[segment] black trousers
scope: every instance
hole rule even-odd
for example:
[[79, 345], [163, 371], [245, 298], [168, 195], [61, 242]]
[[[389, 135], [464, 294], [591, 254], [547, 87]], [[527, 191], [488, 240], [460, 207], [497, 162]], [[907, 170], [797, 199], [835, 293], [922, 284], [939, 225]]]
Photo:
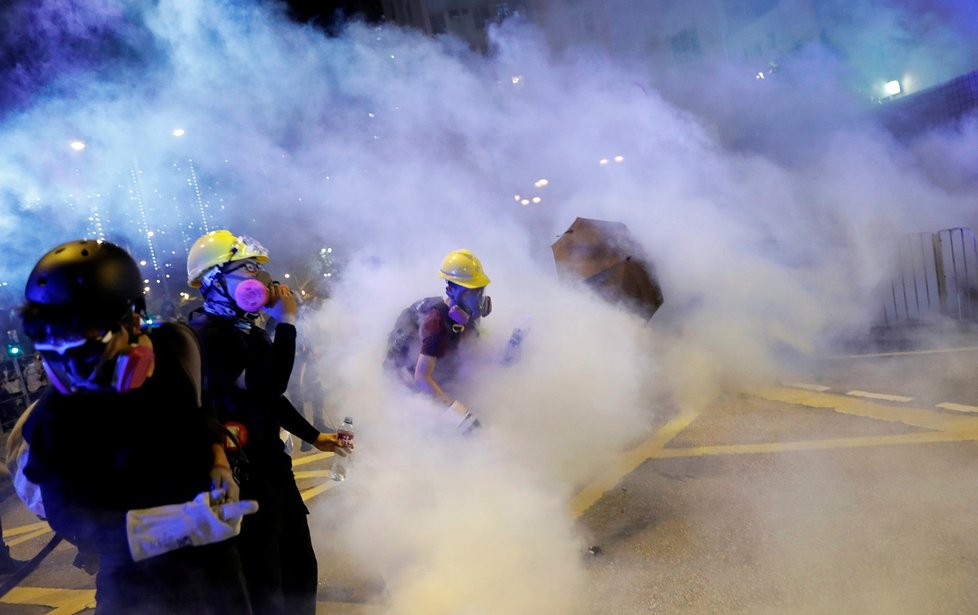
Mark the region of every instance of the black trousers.
[[170, 615], [190, 613], [208, 615], [252, 614], [250, 607], [238, 552], [232, 540], [199, 547], [187, 547], [139, 562], [121, 558], [117, 563], [103, 556], [96, 580], [96, 615]]
[[318, 578], [318, 565], [312, 543], [307, 518], [308, 510], [302, 500], [293, 475], [291, 471], [273, 476], [252, 476], [241, 492], [241, 499], [256, 499], [259, 503], [259, 512], [244, 518], [241, 533], [237, 540], [252, 606], [256, 615], [315, 615]]

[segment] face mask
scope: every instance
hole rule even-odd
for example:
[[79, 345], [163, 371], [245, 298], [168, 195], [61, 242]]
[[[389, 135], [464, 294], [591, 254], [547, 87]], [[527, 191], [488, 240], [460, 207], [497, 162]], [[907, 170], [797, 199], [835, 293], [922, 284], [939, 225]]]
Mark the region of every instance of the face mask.
[[234, 301], [240, 308], [246, 312], [257, 312], [268, 303], [269, 297], [269, 291], [267, 286], [261, 281], [255, 278], [251, 278], [243, 281], [236, 286], [234, 293]]
[[451, 320], [456, 323], [463, 326], [469, 323], [470, 317], [468, 313], [461, 307], [457, 304], [454, 304], [449, 308], [448, 315]]

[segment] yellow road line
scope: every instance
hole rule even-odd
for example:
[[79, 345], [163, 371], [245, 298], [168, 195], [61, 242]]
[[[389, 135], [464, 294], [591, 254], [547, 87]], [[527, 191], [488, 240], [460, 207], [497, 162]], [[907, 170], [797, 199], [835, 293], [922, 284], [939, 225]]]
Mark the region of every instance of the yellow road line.
[[43, 528], [40, 528], [31, 533], [25, 534], [13, 539], [7, 540], [6, 542], [8, 546], [15, 546], [29, 541], [49, 533], [52, 531], [48, 526]]
[[604, 472], [578, 492], [571, 502], [571, 508], [575, 517], [581, 516], [608, 491], [616, 486], [623, 477], [635, 470], [638, 466], [664, 447], [699, 415], [699, 411], [691, 411], [682, 413], [668, 422], [648, 439], [636, 447], [625, 453], [613, 467]]
[[304, 471], [294, 472], [294, 476], [296, 479], [317, 478], [324, 478], [330, 476], [330, 470], [316, 470], [314, 471]]
[[329, 458], [333, 456], [333, 452], [320, 452], [318, 453], [312, 454], [293, 459], [292, 463], [293, 467], [307, 464]]
[[[75, 615], [83, 611], [95, 608], [95, 589], [85, 590], [54, 588], [30, 587], [15, 587], [10, 592], [0, 599], [0, 604], [53, 607], [46, 615]], [[388, 607], [384, 605], [343, 602], [317, 602], [321, 606], [344, 607], [351, 613], [361, 613], [380, 612]]]
[[43, 528], [47, 530], [50, 529], [47, 522], [41, 521], [35, 523], [19, 526], [5, 530], [2, 535], [4, 539], [11, 537], [17, 536], [22, 534], [34, 532]]
[[818, 450], [927, 443], [944, 442], [974, 441], [978, 440], [978, 435], [973, 435], [938, 432], [924, 432], [920, 433], [818, 440], [734, 445], [726, 445], [680, 448], [666, 448], [653, 453], [652, 458], [656, 459], [746, 454], [774, 453], [795, 451]]
[[46, 615], [74, 615], [82, 611], [95, 608], [95, 590], [79, 590], [55, 588], [25, 587], [15, 587], [0, 600], [0, 602], [10, 604], [47, 606], [55, 608]]
[[305, 502], [322, 493], [332, 488], [336, 484], [332, 481], [326, 481], [326, 482], [301, 492], [302, 500]]
[[909, 426], [933, 431], [919, 433], [788, 442], [710, 446], [669, 449], [665, 446], [698, 416], [698, 412], [683, 413], [671, 420], [645, 442], [623, 454], [617, 463], [579, 491], [571, 501], [571, 508], [576, 517], [581, 516], [597, 501], [643, 462], [650, 459], [779, 452], [942, 442], [978, 441], [978, 418], [949, 416], [931, 409], [889, 406], [843, 395], [827, 393], [813, 388], [799, 389], [782, 386], [763, 387], [751, 393], [755, 396], [772, 401], [809, 407], [831, 409], [839, 413], [890, 422], [899, 422]]

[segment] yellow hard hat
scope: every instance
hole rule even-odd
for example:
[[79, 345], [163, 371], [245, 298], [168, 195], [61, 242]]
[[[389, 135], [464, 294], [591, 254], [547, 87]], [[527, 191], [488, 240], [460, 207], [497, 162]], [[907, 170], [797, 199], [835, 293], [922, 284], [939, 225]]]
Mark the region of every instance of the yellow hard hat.
[[484, 272], [480, 261], [470, 250], [461, 249], [450, 252], [443, 260], [438, 276], [466, 288], [480, 288], [489, 284], [490, 280]]
[[210, 232], [197, 239], [189, 251], [187, 265], [189, 286], [196, 288], [201, 286], [201, 278], [206, 271], [215, 266], [223, 265], [234, 261], [253, 258], [260, 263], [268, 262], [268, 252], [262, 245], [252, 238], [245, 236], [238, 236], [225, 229]]

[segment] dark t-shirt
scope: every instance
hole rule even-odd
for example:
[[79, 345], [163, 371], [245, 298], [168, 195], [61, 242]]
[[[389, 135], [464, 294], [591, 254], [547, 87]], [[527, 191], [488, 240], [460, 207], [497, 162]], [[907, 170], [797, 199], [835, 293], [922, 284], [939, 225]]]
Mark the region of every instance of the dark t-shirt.
[[426, 355], [437, 359], [433, 376], [438, 383], [443, 384], [452, 380], [458, 371], [458, 348], [461, 341], [471, 329], [458, 332], [449, 316], [449, 308], [442, 298], [430, 297], [416, 302], [402, 312], [397, 321], [388, 341], [388, 353], [384, 364], [391, 370], [406, 370], [413, 374], [419, 355]]
[[419, 331], [421, 340], [420, 354], [433, 357], [439, 359], [443, 358], [449, 349], [453, 350], [458, 347], [459, 335], [453, 332], [446, 311], [439, 307], [434, 307], [423, 316]]

